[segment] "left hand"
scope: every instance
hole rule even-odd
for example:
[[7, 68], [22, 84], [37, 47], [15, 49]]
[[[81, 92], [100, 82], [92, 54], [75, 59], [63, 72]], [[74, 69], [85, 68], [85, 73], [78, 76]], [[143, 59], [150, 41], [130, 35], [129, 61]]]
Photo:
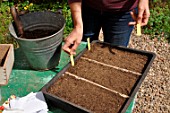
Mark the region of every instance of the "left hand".
[[80, 43], [81, 43], [83, 32], [83, 28], [73, 28], [72, 32], [65, 38], [65, 43], [63, 47], [63, 50], [67, 53], [71, 55], [73, 54], [74, 56], [76, 54], [76, 50]]
[[138, 12], [137, 16], [133, 10], [131, 13], [132, 18], [136, 21], [134, 22], [129, 22], [129, 25], [133, 25], [139, 24], [142, 26], [148, 25], [147, 24], [150, 16], [149, 5], [149, 0], [139, 0], [138, 8]]

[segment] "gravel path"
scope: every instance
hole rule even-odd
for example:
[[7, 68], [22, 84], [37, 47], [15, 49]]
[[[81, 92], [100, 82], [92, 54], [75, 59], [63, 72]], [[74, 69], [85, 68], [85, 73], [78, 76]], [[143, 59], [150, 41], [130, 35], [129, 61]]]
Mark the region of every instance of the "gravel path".
[[149, 36], [145, 35], [140, 36], [142, 37], [137, 37], [134, 35], [132, 35], [131, 40], [129, 46], [130, 48], [134, 48], [136, 49], [150, 51], [156, 53], [156, 57], [153, 63], [151, 68], [141, 86], [137, 94], [137, 97], [135, 106], [134, 111], [133, 113], [170, 113], [170, 44], [169, 44], [162, 39], [159, 41], [155, 39], [151, 40], [150, 41]]

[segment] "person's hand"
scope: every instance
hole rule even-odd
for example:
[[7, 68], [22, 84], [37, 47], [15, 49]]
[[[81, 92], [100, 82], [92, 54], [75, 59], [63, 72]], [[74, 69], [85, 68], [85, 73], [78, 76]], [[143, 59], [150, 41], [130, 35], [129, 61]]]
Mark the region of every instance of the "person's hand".
[[83, 33], [83, 29], [81, 28], [74, 28], [70, 34], [65, 38], [65, 43], [63, 47], [63, 50], [69, 54], [72, 54], [70, 55], [74, 54], [75, 56], [76, 52], [75, 52], [77, 48], [81, 42]]
[[138, 9], [138, 14], [135, 13], [135, 11], [132, 11], [131, 14], [132, 18], [136, 21], [134, 22], [129, 22], [129, 25], [133, 25], [140, 24], [142, 26], [148, 25], [147, 24], [150, 16], [149, 5], [149, 0], [139, 0]]

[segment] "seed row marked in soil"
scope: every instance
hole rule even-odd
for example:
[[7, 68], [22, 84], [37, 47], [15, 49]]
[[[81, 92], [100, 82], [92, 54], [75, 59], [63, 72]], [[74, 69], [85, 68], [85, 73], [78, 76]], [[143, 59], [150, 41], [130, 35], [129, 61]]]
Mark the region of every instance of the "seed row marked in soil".
[[130, 97], [126, 95], [116, 91], [108, 88], [99, 84], [96, 83], [92, 81], [86, 79], [78, 76], [69, 72], [64, 72], [70, 76], [75, 77], [77, 79], [82, 80], [89, 83], [99, 87], [106, 90], [111, 92], [114, 93], [118, 94], [124, 98], [128, 98]]
[[132, 71], [122, 68], [115, 66], [107, 64], [100, 62], [99, 62], [95, 60], [84, 57], [80, 57], [81, 59], [90, 61], [91, 62], [99, 64], [105, 66], [113, 68], [119, 70], [126, 72], [127, 72], [137, 75], [141, 76], [143, 74], [136, 72]]

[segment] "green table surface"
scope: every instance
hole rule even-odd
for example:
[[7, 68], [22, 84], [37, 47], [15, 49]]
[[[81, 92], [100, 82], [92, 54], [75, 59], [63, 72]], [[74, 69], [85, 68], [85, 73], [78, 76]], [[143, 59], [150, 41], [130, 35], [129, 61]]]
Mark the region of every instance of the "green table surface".
[[[36, 92], [40, 91], [40, 89], [54, 77], [57, 73], [63, 69], [63, 67], [67, 65], [70, 61], [68, 54], [62, 51], [61, 54], [59, 65], [54, 69], [46, 71], [38, 71], [31, 69], [29, 65], [20, 48], [14, 50], [14, 54], [15, 58], [13, 69], [10, 75], [9, 81], [7, 85], [3, 86], [1, 86], [1, 94], [2, 98], [0, 102], [0, 106], [1, 105], [12, 95], [15, 95], [19, 97], [21, 97], [25, 96], [31, 92]], [[49, 113], [66, 113], [66, 112], [58, 108], [53, 108], [49, 110]], [[81, 43], [77, 50], [77, 53], [79, 53], [86, 47], [86, 43]], [[129, 106], [126, 112], [127, 113], [131, 113], [134, 105], [134, 100]]]

